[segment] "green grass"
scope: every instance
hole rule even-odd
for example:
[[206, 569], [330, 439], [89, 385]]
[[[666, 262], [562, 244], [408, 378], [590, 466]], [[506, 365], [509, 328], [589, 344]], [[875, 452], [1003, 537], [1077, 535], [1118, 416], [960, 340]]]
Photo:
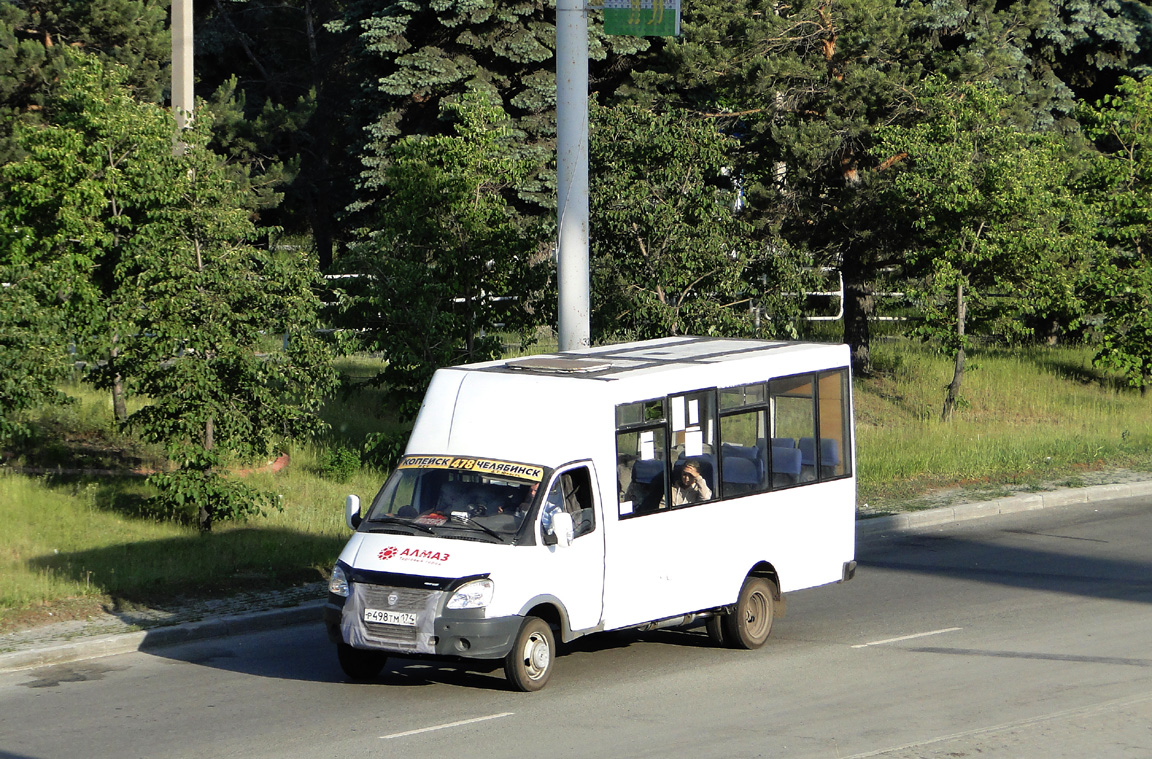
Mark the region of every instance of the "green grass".
[[[115, 430], [107, 395], [70, 385], [76, 404], [42, 411], [31, 420], [37, 432], [0, 475], [0, 628], [42, 619], [35, 615], [72, 606], [82, 611], [103, 604], [149, 604], [183, 595], [206, 596], [320, 580], [325, 576], [347, 536], [341, 505], [349, 492], [370, 500], [385, 474], [366, 468], [348, 470], [346, 457], [331, 455], [336, 446], [358, 451], [366, 433], [396, 431], [385, 390], [361, 387], [331, 400], [322, 413], [332, 428], [323, 439], [290, 448], [291, 464], [280, 472], [263, 470], [247, 475], [252, 484], [281, 494], [282, 509], [236, 524], [217, 524], [211, 534], [199, 535], [194, 526], [149, 511], [148, 491], [140, 472], [162, 464], [158, 452]], [[1080, 348], [1039, 348], [979, 351], [970, 358], [960, 410], [948, 424], [938, 420], [952, 363], [917, 344], [883, 340], [872, 347], [877, 376], [855, 383], [859, 500], [872, 513], [927, 507], [942, 489], [961, 489], [968, 498], [992, 497], [1013, 490], [1085, 484], [1104, 469], [1119, 468], [1152, 472], [1152, 399], [1121, 387], [1091, 367], [1091, 351]], [[344, 359], [339, 368], [346, 375], [362, 379], [375, 375], [381, 366], [377, 358]], [[74, 470], [116, 470], [119, 474], [77, 474]]]
[[856, 382], [856, 422], [860, 502], [882, 510], [900, 510], [902, 502], [941, 488], [966, 487], [974, 491], [993, 491], [1004, 485], [1034, 489], [1053, 484], [1077, 484], [1084, 473], [1111, 467], [1152, 472], [1152, 399], [1118, 385], [1091, 367], [1091, 351], [1086, 348], [1032, 348], [986, 350], [970, 356], [963, 386], [961, 408], [950, 422], [940, 421], [945, 389], [952, 377], [952, 362], [914, 343], [882, 343], [872, 350], [878, 376]]
[[[240, 523], [219, 523], [205, 536], [190, 523], [152, 512], [143, 473], [164, 464], [158, 452], [115, 430], [109, 397], [79, 385], [64, 388], [76, 401], [71, 405], [42, 410], [31, 418], [35, 432], [0, 473], [0, 629], [43, 616], [46, 610], [68, 607], [80, 616], [101, 606], [149, 604], [182, 595], [204, 597], [245, 589], [271, 588], [324, 579], [348, 535], [343, 519], [343, 498], [352, 491], [370, 500], [384, 479], [384, 473], [366, 467], [338, 474], [328, 464], [333, 446], [357, 450], [366, 432], [395, 429], [383, 391], [366, 387], [330, 401], [322, 413], [332, 430], [320, 441], [292, 446], [289, 466], [278, 473], [265, 468], [245, 475], [250, 484], [279, 494], [282, 508]], [[342, 370], [367, 377], [379, 370], [369, 358], [343, 364]]]

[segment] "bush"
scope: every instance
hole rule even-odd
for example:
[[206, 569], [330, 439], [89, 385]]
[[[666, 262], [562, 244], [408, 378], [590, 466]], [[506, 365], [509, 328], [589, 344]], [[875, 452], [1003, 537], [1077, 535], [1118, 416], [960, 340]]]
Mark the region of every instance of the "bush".
[[341, 483], [347, 482], [361, 468], [361, 456], [354, 451], [342, 445], [337, 445], [324, 452], [317, 466], [317, 472], [322, 478]]

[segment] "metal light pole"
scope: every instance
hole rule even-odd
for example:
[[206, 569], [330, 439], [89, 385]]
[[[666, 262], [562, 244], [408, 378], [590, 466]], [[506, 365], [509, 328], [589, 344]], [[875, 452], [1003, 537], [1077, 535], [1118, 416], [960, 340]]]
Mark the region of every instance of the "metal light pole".
[[193, 0], [172, 0], [171, 8], [172, 66], [171, 105], [176, 118], [178, 127], [181, 131], [190, 125], [193, 114], [194, 101], [193, 80]]
[[588, 53], [586, 0], [557, 0], [557, 101], [558, 259], [558, 316], [559, 348], [564, 351], [588, 347], [590, 343], [588, 159]]

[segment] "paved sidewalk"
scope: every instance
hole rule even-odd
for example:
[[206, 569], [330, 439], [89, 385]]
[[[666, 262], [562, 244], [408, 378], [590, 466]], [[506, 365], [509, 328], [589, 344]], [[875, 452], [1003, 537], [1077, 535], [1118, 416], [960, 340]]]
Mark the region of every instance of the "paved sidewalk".
[[[0, 672], [21, 670], [185, 643], [197, 640], [252, 632], [305, 623], [320, 624], [327, 585], [315, 583], [278, 592], [244, 593], [225, 599], [182, 605], [174, 609], [147, 609], [118, 614], [107, 613], [82, 621], [60, 622], [0, 636]], [[868, 543], [894, 535], [986, 517], [1076, 504], [1099, 503], [1134, 497], [1152, 497], [1152, 479], [1125, 483], [1015, 495], [983, 502], [962, 504], [857, 521], [857, 543]]]

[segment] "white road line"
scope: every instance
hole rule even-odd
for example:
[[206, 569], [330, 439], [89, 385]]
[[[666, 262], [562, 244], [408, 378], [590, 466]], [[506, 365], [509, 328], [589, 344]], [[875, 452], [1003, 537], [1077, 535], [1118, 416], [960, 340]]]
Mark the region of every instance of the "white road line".
[[509, 716], [511, 716], [515, 713], [506, 712], [449, 723], [381, 736], [380, 738], [384, 740], [398, 738], [439, 730], [451, 728]]
[[887, 644], [942, 634], [961, 630], [964, 628], [956, 627], [914, 634], [882, 640], [874, 641], [868, 643], [853, 645], [852, 648], [861, 648]]

